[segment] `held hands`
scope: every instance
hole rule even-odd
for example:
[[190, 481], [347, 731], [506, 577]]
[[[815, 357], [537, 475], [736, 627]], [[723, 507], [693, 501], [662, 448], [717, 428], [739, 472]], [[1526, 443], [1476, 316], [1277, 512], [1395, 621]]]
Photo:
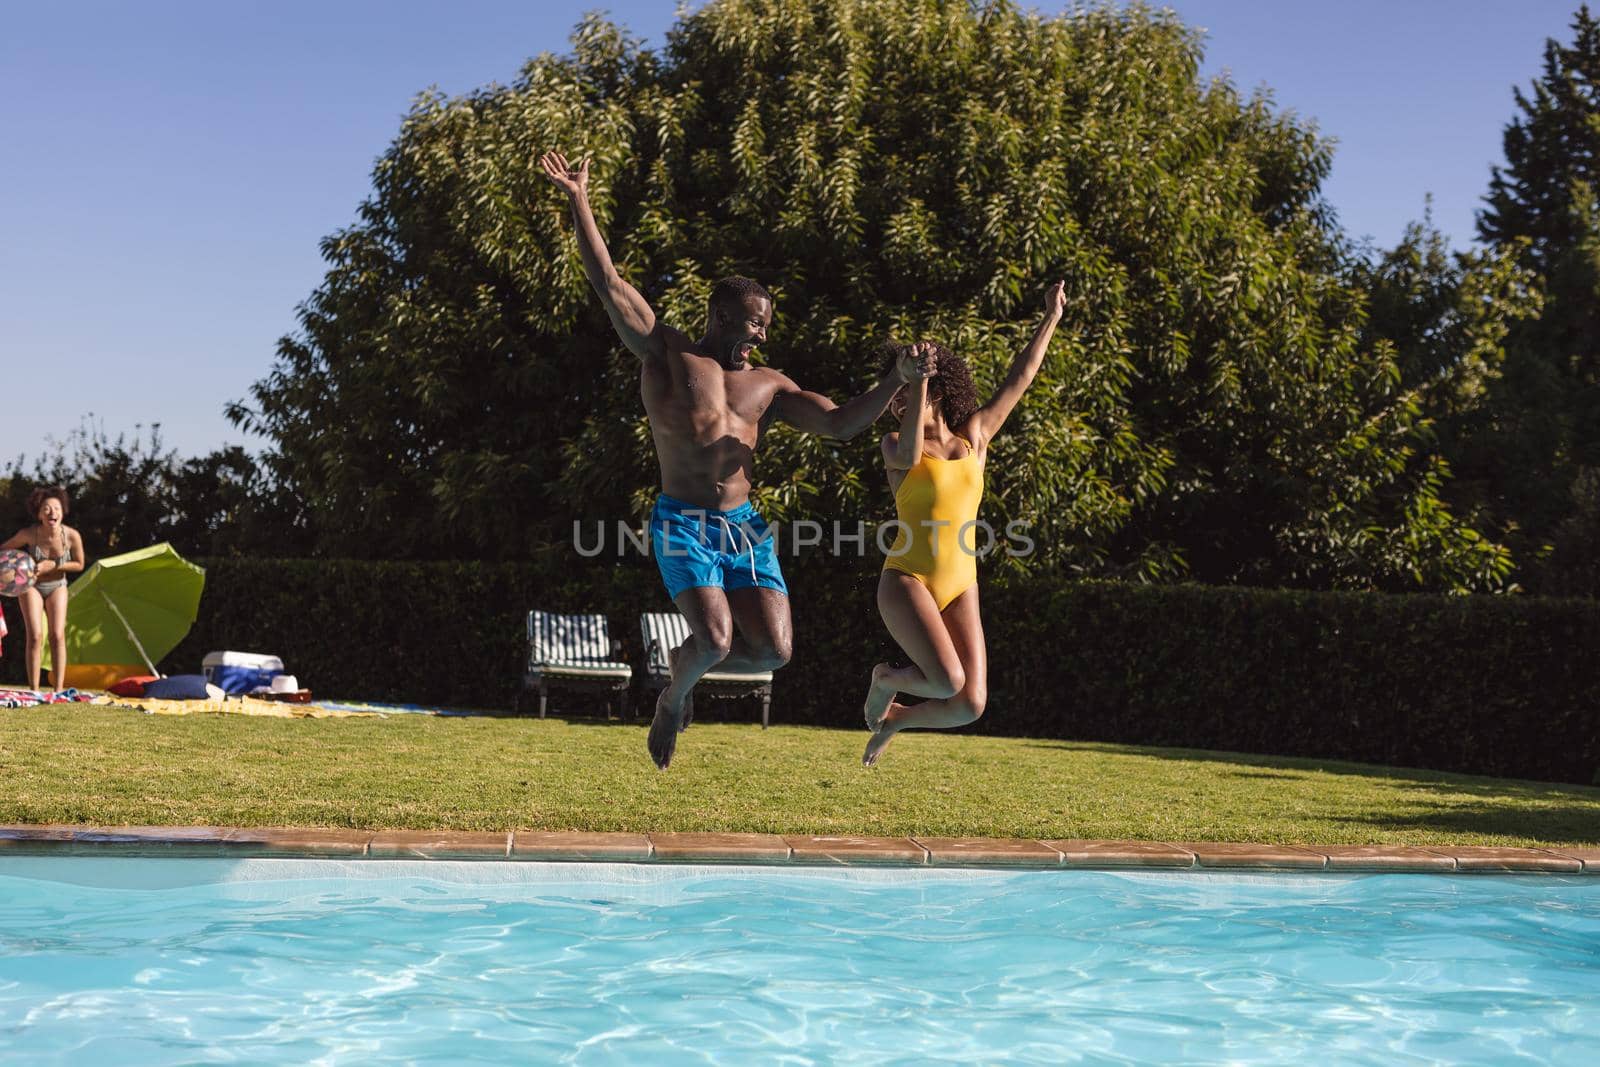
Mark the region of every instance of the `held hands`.
[[589, 175], [590, 158], [586, 157], [575, 167], [570, 164], [564, 155], [553, 150], [544, 154], [540, 159], [540, 165], [551, 182], [572, 198], [586, 198]]
[[930, 378], [936, 374], [936, 356], [931, 345], [919, 342], [903, 347], [896, 365], [896, 373], [902, 383], [912, 383], [920, 379]]
[[1057, 280], [1047, 292], [1045, 300], [1047, 313], [1058, 318], [1063, 314], [1066, 302], [1064, 287], [1064, 282]]

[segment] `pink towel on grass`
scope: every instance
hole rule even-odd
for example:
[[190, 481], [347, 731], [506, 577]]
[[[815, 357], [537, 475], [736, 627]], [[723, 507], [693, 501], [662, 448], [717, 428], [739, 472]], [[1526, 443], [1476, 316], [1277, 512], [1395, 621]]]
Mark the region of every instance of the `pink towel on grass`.
[[0, 689], [0, 707], [16, 708], [37, 706], [47, 704], [90, 702], [94, 699], [91, 695], [70, 689], [48, 694], [42, 692], [24, 689]]

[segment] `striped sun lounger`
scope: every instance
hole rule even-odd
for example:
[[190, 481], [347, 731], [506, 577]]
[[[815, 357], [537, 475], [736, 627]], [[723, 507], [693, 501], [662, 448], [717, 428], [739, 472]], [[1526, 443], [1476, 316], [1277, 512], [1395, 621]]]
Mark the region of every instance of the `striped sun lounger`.
[[[523, 692], [537, 690], [539, 697], [538, 715], [542, 718], [546, 715], [549, 687], [602, 689], [614, 694], [619, 717], [628, 717], [627, 695], [633, 672], [629, 665], [610, 658], [617, 653], [610, 638], [605, 616], [600, 614], [563, 615], [534, 610], [529, 613], [527, 623], [529, 650]], [[611, 714], [608, 699], [607, 718]]]

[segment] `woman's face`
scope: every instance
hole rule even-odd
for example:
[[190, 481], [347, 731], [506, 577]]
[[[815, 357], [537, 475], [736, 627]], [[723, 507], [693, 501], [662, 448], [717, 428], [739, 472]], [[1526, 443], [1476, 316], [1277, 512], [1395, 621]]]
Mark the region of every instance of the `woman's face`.
[[[899, 421], [904, 418], [907, 405], [904, 390], [892, 398], [888, 411], [894, 420]], [[924, 410], [925, 414], [933, 405], [932, 396], [926, 396], [924, 402]]]
[[45, 500], [40, 507], [36, 517], [42, 525], [51, 526], [60, 526], [64, 516], [60, 499], [52, 497]]

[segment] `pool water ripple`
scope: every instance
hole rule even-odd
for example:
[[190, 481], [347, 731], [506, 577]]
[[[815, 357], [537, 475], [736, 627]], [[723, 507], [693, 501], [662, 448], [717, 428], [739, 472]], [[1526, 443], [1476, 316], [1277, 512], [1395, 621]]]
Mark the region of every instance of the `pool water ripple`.
[[1600, 879], [1057, 872], [883, 872], [528, 864], [202, 863], [186, 883], [179, 860], [84, 860], [0, 864], [0, 1052], [27, 1063], [617, 1063], [1210, 1063], [1279, 1063], [1312, 1057], [1345, 1064], [1600, 1062]]

